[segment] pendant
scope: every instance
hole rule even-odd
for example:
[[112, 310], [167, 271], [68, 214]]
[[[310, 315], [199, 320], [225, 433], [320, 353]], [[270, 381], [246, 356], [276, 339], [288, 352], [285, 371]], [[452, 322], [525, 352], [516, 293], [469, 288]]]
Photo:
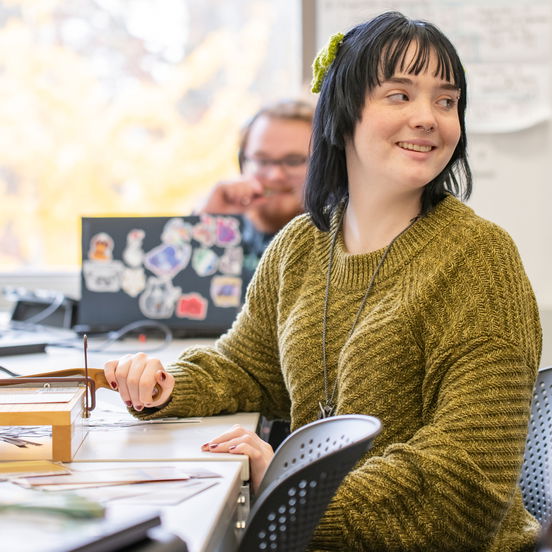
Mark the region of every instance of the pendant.
[[334, 415], [335, 407], [331, 405], [326, 403], [324, 406], [320, 400], [319, 405], [320, 412], [319, 417], [319, 419], [323, 419], [328, 418]]

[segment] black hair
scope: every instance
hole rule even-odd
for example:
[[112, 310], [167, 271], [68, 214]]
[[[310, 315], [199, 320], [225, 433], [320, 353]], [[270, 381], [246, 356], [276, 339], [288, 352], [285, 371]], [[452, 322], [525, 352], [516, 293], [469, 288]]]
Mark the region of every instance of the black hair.
[[[437, 57], [437, 75], [459, 87], [458, 114], [461, 132], [460, 138], [451, 158], [441, 173], [425, 186], [422, 195], [422, 215], [430, 211], [449, 193], [466, 199], [471, 195], [472, 179], [467, 157], [467, 145], [465, 125], [466, 95], [466, 82], [464, 70], [454, 46], [438, 28], [427, 22], [409, 19], [398, 12], [387, 12], [349, 30], [343, 39], [336, 56], [324, 78], [314, 117], [310, 159], [305, 188], [305, 206], [315, 225], [323, 231], [329, 230], [331, 217], [337, 207], [348, 198], [348, 183], [345, 153], [345, 141], [353, 136], [356, 124], [360, 120], [366, 96], [384, 80], [390, 79], [398, 69], [416, 75], [427, 69], [432, 53]], [[417, 46], [413, 60], [405, 67], [407, 50], [412, 42]]]

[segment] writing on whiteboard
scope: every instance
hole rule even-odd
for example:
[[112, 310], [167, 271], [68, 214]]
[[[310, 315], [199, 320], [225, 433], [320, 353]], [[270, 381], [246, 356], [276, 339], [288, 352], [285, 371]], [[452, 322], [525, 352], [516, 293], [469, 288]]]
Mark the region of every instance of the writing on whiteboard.
[[331, 34], [345, 30], [384, 11], [398, 10], [409, 17], [431, 21], [444, 31], [454, 44], [465, 66], [469, 88], [467, 123], [469, 132], [510, 132], [527, 128], [551, 117], [550, 62], [552, 51], [552, 2], [546, 0], [469, 0], [318, 0], [316, 7], [316, 39], [318, 49], [324, 45]]

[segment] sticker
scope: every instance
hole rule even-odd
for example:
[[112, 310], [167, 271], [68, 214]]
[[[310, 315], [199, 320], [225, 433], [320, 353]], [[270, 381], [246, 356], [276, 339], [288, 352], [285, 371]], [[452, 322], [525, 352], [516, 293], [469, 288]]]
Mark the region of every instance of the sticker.
[[207, 317], [208, 300], [197, 292], [191, 292], [193, 293], [183, 294], [178, 301], [176, 309], [176, 316], [182, 318], [187, 318], [197, 320], [203, 320]]
[[217, 236], [217, 227], [216, 218], [208, 215], [201, 215], [200, 222], [193, 226], [193, 238], [205, 247], [211, 247], [215, 244]]
[[219, 307], [240, 307], [241, 293], [242, 279], [237, 277], [229, 276], [216, 276], [211, 279], [210, 295], [215, 305]]
[[241, 234], [239, 228], [239, 222], [236, 218], [228, 217], [217, 217], [216, 222], [216, 244], [221, 247], [227, 247], [237, 245], [241, 240]]
[[180, 245], [191, 242], [192, 236], [192, 232], [193, 228], [191, 224], [184, 222], [184, 220], [180, 218], [173, 218], [168, 220], [164, 227], [161, 237], [161, 241], [164, 243], [174, 245]]
[[229, 247], [221, 257], [219, 263], [219, 271], [225, 274], [230, 274], [239, 275], [242, 271], [244, 255], [243, 254], [243, 247]]
[[148, 278], [145, 291], [139, 298], [139, 307], [144, 316], [154, 319], [166, 319], [171, 317], [174, 311], [175, 303], [181, 293], [181, 288], [173, 286], [172, 282], [151, 276]]
[[156, 247], [146, 254], [144, 261], [145, 267], [158, 276], [166, 279], [170, 279], [188, 265], [190, 259], [192, 247], [187, 243], [178, 245], [162, 244]]
[[88, 254], [88, 259], [95, 261], [111, 261], [114, 243], [112, 238], [105, 231], [100, 233], [96, 234], [91, 238]]
[[135, 297], [144, 290], [146, 283], [145, 271], [141, 268], [125, 268], [122, 275], [121, 286], [124, 292], [130, 296]]
[[142, 243], [145, 236], [144, 230], [138, 229], [132, 229], [127, 235], [127, 243], [122, 255], [124, 262], [129, 266], [133, 268], [137, 268], [141, 266], [144, 256], [144, 252], [142, 247]]
[[120, 261], [108, 261], [104, 262], [92, 261], [83, 261], [83, 270], [84, 282], [87, 289], [94, 292], [119, 292], [121, 285], [121, 276], [124, 266]]
[[215, 273], [217, 269], [219, 260], [218, 255], [213, 250], [201, 247], [203, 248], [198, 248], [194, 251], [192, 259], [192, 265], [197, 274], [202, 277], [209, 276]]

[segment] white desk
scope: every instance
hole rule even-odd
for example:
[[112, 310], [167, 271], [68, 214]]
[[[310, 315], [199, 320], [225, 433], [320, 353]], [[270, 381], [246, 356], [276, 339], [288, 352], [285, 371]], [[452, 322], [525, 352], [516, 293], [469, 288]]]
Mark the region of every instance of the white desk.
[[[227, 430], [234, 424], [239, 424], [252, 431], [256, 430], [259, 418], [258, 413], [239, 413], [235, 415], [207, 417], [196, 423], [142, 425], [117, 429], [90, 429], [83, 442], [73, 458], [73, 462], [140, 461], [159, 461], [166, 460], [216, 462], [229, 461], [241, 465], [240, 473], [243, 483], [249, 480], [249, 465], [248, 458], [242, 455], [205, 452], [201, 450], [201, 445]], [[24, 448], [18, 448], [13, 445], [0, 441], [0, 460], [35, 460], [52, 458], [51, 438], [47, 437], [30, 437], [29, 439], [43, 445]], [[92, 421], [95, 415], [101, 415], [101, 411], [94, 410], [91, 416]]]
[[[143, 513], [160, 510], [163, 528], [181, 537], [186, 543], [190, 552], [207, 552], [233, 550], [237, 542], [235, 530], [236, 523], [244, 518], [245, 513], [237, 506], [240, 495], [241, 481], [239, 464], [228, 462], [213, 462], [208, 466], [209, 470], [219, 474], [220, 478], [213, 479], [214, 485], [194, 495], [178, 504], [159, 507], [148, 504], [147, 499], [138, 497], [108, 501], [106, 505], [108, 518], [127, 517], [136, 517]], [[59, 546], [63, 541], [64, 530], [69, 531], [75, 523], [60, 520], [56, 515], [52, 521], [36, 515], [31, 525], [25, 515], [19, 522], [17, 516], [0, 514], [0, 534], [2, 534], [2, 550], [13, 552], [38, 552], [53, 548], [54, 543]], [[92, 469], [125, 466], [120, 463], [94, 463]], [[203, 463], [186, 463], [192, 469], [201, 469], [206, 467]], [[0, 493], [10, 484], [5, 482], [0, 484]], [[157, 461], [155, 464], [146, 463], [143, 465], [160, 465]], [[77, 466], [81, 468], [86, 465], [81, 463]], [[163, 465], [175, 465], [172, 463], [163, 463]]]
[[146, 461], [167, 460], [216, 462], [227, 461], [241, 463], [241, 477], [244, 482], [249, 479], [249, 463], [247, 457], [223, 453], [210, 453], [201, 450], [201, 445], [229, 429], [235, 424], [239, 424], [255, 432], [259, 418], [258, 413], [239, 413], [233, 415], [202, 418], [201, 423], [164, 424], [131, 427], [117, 430], [101, 429], [90, 430], [82, 445], [78, 450], [74, 458], [74, 462], [107, 461]]
[[[240, 413], [234, 415], [205, 418], [200, 423], [142, 426], [113, 430], [94, 429], [90, 431], [74, 457], [74, 461], [147, 461], [168, 460], [191, 461], [239, 461], [242, 466], [242, 480], [246, 482], [249, 478], [249, 465], [247, 457], [229, 454], [205, 452], [201, 451], [201, 445], [216, 436], [226, 431], [234, 424], [239, 424], [255, 432], [260, 418], [257, 413]], [[0, 357], [0, 364], [22, 375], [83, 366], [83, 356], [80, 350], [49, 347], [46, 354], [19, 355]], [[0, 460], [39, 459], [51, 458], [51, 445], [46, 439], [35, 439], [44, 446], [25, 449], [17, 449], [13, 446], [0, 442]], [[213, 343], [210, 339], [198, 340], [174, 340], [169, 347], [152, 354], [166, 363], [174, 361], [182, 350], [191, 345]], [[122, 402], [118, 393], [100, 388], [97, 393], [97, 409], [92, 412], [91, 417], [101, 415], [101, 408], [122, 409]], [[89, 367], [101, 368], [106, 361], [121, 355], [111, 350], [104, 353], [89, 353]], [[119, 349], [138, 351], [141, 344], [134, 340], [129, 340], [117, 345]], [[132, 419], [126, 410], [120, 416]], [[147, 342], [144, 347], [151, 346]]]
[[[119, 429], [94, 429], [90, 431], [74, 457], [74, 462], [80, 464], [94, 462], [97, 467], [107, 461], [122, 466], [121, 462], [148, 462], [186, 461], [192, 467], [196, 462], [224, 476], [219, 484], [185, 501], [176, 507], [163, 508], [163, 526], [182, 536], [187, 541], [191, 552], [208, 552], [212, 550], [231, 550], [235, 543], [234, 528], [236, 519], [245, 519], [249, 497], [243, 497], [247, 506], [240, 511], [237, 506], [243, 483], [249, 479], [248, 459], [238, 455], [202, 452], [201, 445], [213, 437], [227, 430], [237, 422], [253, 431], [257, 428], [259, 417], [257, 413], [242, 413], [233, 415], [205, 418], [199, 423], [138, 426]], [[80, 350], [49, 347], [46, 354], [19, 355], [0, 358], [0, 365], [23, 375], [73, 367], [83, 367], [83, 354]], [[21, 449], [0, 442], [0, 460], [14, 459], [51, 458], [51, 448], [44, 437], [44, 446]], [[89, 353], [89, 367], [101, 368], [105, 361], [122, 355], [120, 348], [136, 351], [147, 348], [147, 343], [143, 348], [135, 341], [129, 341], [119, 345], [119, 352]], [[175, 360], [180, 352], [187, 346], [198, 344], [199, 340], [179, 340], [173, 342], [169, 348], [151, 354], [166, 363]], [[92, 412], [92, 417], [101, 415], [101, 408], [122, 407], [118, 393], [102, 389], [97, 392], [97, 410]], [[121, 412], [121, 416], [132, 417], [126, 412]], [[145, 506], [135, 505], [137, 512]], [[200, 340], [207, 345], [213, 340]]]

